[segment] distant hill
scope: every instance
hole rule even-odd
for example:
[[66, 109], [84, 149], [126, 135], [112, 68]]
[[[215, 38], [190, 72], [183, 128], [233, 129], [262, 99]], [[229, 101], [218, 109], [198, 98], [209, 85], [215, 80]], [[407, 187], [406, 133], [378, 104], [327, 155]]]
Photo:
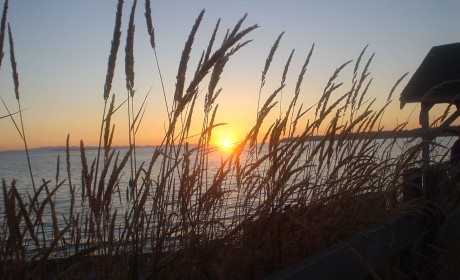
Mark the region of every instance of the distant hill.
[[[400, 138], [418, 138], [423, 135], [423, 131], [420, 127], [416, 129], [399, 131], [387, 131], [373, 132], [369, 132], [349, 133], [346, 138], [349, 139], [377, 139]], [[439, 132], [436, 132], [436, 137], [444, 137], [455, 136], [455, 127], [449, 127], [449, 128]], [[317, 135], [315, 136], [308, 136], [309, 140], [314, 141], [321, 141], [326, 137], [323, 135]], [[335, 139], [341, 138], [341, 134], [335, 135]], [[284, 138], [283, 141], [289, 141], [291, 138]], [[429, 131], [435, 134], [433, 129]]]

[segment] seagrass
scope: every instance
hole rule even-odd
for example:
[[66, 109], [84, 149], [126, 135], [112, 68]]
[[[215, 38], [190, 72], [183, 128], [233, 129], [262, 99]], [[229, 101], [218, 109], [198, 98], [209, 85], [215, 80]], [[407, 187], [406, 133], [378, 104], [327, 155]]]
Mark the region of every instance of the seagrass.
[[[214, 166], [212, 160], [219, 151], [212, 143], [216, 128], [227, 125], [218, 121], [220, 95], [227, 94], [220, 84], [227, 62], [237, 59], [238, 51], [249, 45], [249, 37], [259, 25], [246, 26], [246, 14], [227, 31], [219, 45], [220, 19], [212, 29], [206, 49], [198, 52], [199, 62], [191, 72], [189, 62], [194, 54], [194, 43], [205, 12], [199, 14], [185, 42], [177, 72], [175, 89], [169, 106], [165, 99], [168, 115], [162, 143], [154, 148], [150, 161], [135, 163], [135, 136], [143, 120], [148, 92], [139, 108], [134, 107], [133, 98], [141, 94], [134, 91], [134, 18], [137, 1], [131, 7], [125, 49], [125, 80], [128, 94], [127, 101], [117, 105], [114, 94], [107, 109], [121, 35], [121, 21], [123, 5], [121, 0], [117, 4], [117, 10], [104, 89], [104, 107], [97, 158], [89, 159], [83, 139], [79, 146], [81, 174], [71, 174], [70, 135], [66, 141], [66, 179], [60, 178], [58, 158], [55, 184], [45, 178], [33, 195], [20, 193], [14, 182], [2, 180], [3, 206], [5, 210], [5, 226], [0, 228], [1, 240], [9, 241], [0, 243], [1, 273], [13, 277], [124, 279], [131, 277], [159, 279], [170, 278], [227, 278], [248, 279], [261, 278], [297, 260], [333, 244], [342, 242], [355, 233], [386, 221], [398, 213], [413, 213], [422, 210], [415, 204], [401, 204], [403, 176], [405, 170], [419, 165], [421, 145], [409, 145], [395, 157], [392, 153], [400, 144], [393, 138], [380, 139], [381, 121], [396, 89], [406, 75], [396, 82], [382, 106], [367, 95], [371, 85], [370, 69], [374, 54], [367, 58], [367, 45], [359, 54], [354, 64], [349, 60], [333, 70], [318, 100], [311, 100], [311, 93], [302, 88], [315, 45], [311, 46], [292, 86], [289, 77], [295, 71], [293, 64], [298, 59], [292, 50], [284, 65], [280, 81], [271, 89], [266, 81], [284, 32], [280, 34], [270, 48], [263, 69], [258, 93], [257, 116], [243, 139]], [[129, 148], [121, 150], [112, 145], [115, 126], [114, 115], [118, 109], [127, 106]], [[156, 56], [150, 1], [146, 1], [144, 14], [150, 43]], [[56, 202], [63, 191], [70, 193], [69, 213], [58, 213]], [[51, 234], [39, 232], [49, 218]], [[196, 118], [202, 116], [200, 131], [193, 131]], [[395, 136], [405, 128], [405, 123], [393, 129]], [[350, 87], [342, 80], [351, 71]], [[313, 105], [302, 103], [304, 93]], [[291, 96], [286, 105], [281, 104], [285, 96]], [[378, 273], [369, 266], [370, 275]], [[459, 197], [453, 189], [451, 197]], [[263, 99], [262, 90], [269, 94]], [[44, 217], [48, 209], [50, 217]]]

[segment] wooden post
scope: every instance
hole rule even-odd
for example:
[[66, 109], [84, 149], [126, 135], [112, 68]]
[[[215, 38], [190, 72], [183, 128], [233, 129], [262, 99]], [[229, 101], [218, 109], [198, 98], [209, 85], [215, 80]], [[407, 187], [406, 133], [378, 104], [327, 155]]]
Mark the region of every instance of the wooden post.
[[432, 141], [432, 137], [429, 133], [429, 111], [432, 107], [434, 105], [422, 102], [421, 105], [420, 119], [420, 123], [422, 127], [423, 132], [422, 139], [423, 146], [422, 149], [423, 167], [427, 167], [429, 165], [430, 159], [429, 146], [429, 142]]

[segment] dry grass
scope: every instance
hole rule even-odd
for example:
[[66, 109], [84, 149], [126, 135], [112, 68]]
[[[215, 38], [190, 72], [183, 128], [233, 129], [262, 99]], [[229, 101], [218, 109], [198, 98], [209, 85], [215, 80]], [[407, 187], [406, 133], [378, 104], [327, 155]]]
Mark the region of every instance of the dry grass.
[[[249, 42], [246, 38], [258, 25], [242, 28], [246, 15], [226, 35], [222, 43], [213, 51], [219, 23], [215, 27], [208, 47], [187, 86], [185, 79], [195, 36], [204, 15], [204, 11], [198, 16], [183, 51], [177, 75], [176, 88], [169, 112], [169, 122], [162, 144], [156, 147], [150, 162], [135, 165], [135, 134], [142, 117], [143, 106], [134, 113], [134, 27], [132, 19], [136, 8], [135, 1], [131, 11], [126, 48], [126, 77], [130, 148], [124, 156], [111, 147], [114, 126], [110, 119], [116, 109], [114, 97], [106, 112], [105, 107], [101, 124], [101, 142], [97, 159], [88, 159], [83, 141], [80, 146], [82, 175], [71, 174], [69, 139], [67, 139], [66, 179], [60, 179], [58, 165], [55, 184], [45, 180], [33, 194], [19, 194], [15, 181], [2, 181], [5, 218], [0, 233], [0, 275], [10, 275], [10, 279], [43, 277], [62, 278], [189, 278], [193, 279], [258, 278], [338, 241], [345, 239], [358, 231], [384, 222], [397, 213], [411, 209], [401, 208], [402, 174], [408, 168], [419, 165], [420, 146], [409, 144], [401, 149], [394, 138], [378, 139], [381, 119], [391, 99], [394, 87], [383, 108], [374, 108], [374, 100], [367, 100], [366, 94], [371, 82], [368, 69], [373, 56], [362, 67], [361, 62], [366, 54], [364, 49], [355, 63], [350, 88], [340, 95], [343, 84], [336, 81], [352, 62], [345, 63], [337, 68], [326, 85], [322, 96], [316, 105], [307, 109], [297, 103], [306, 70], [313, 52], [313, 45], [299, 73], [294, 94], [286, 112], [267, 125], [269, 114], [273, 111], [284, 87], [293, 51], [287, 61], [280, 84], [258, 108], [256, 122], [243, 141], [212, 171], [210, 162], [216, 151], [210, 143], [213, 129], [221, 124], [215, 122], [218, 106], [216, 101], [221, 91], [216, 89], [226, 64], [230, 58]], [[106, 103], [109, 97], [120, 39], [122, 1], [118, 1], [116, 21], [103, 97]], [[202, 128], [197, 145], [188, 145], [192, 115], [201, 107], [197, 105], [199, 88], [207, 88]], [[65, 188], [70, 198], [69, 215], [60, 215], [55, 208], [56, 192]], [[128, 203], [120, 190], [120, 178], [127, 167], [131, 176]], [[263, 70], [260, 91], [264, 88], [266, 75], [281, 39], [282, 33], [272, 47]], [[152, 48], [155, 48], [150, 12], [150, 2], [146, 1], [146, 17]], [[323, 138], [316, 138], [324, 126], [327, 130]], [[265, 125], [269, 128], [264, 135], [259, 135]], [[393, 130], [395, 134], [405, 128], [401, 126]], [[314, 112], [313, 118], [306, 118], [309, 112]], [[41, 232], [41, 228], [50, 228], [50, 232]], [[405, 152], [393, 155], [394, 150]]]

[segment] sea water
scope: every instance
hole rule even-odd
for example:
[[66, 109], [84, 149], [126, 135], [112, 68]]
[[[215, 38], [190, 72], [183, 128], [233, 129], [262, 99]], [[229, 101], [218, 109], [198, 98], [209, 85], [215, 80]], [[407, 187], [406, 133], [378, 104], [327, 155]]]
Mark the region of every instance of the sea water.
[[[45, 148], [33, 149], [29, 151], [30, 161], [36, 188], [46, 183], [50, 190], [65, 180], [57, 192], [54, 201], [54, 206], [57, 213], [64, 216], [70, 212], [71, 200], [67, 168], [67, 156], [65, 147], [54, 147], [52, 148]], [[0, 179], [7, 187], [11, 186], [14, 180], [19, 193], [25, 196], [28, 194], [33, 196], [34, 192], [31, 181], [27, 158], [25, 151], [2, 151], [0, 155]], [[121, 210], [127, 209], [130, 204], [128, 192], [130, 173], [127, 166], [120, 176], [118, 194], [113, 202], [113, 208]], [[71, 180], [77, 191], [81, 194], [81, 154], [79, 148], [71, 148], [69, 156]], [[448, 160], [449, 149], [455, 139], [451, 137], [437, 138], [437, 144], [432, 154], [435, 161], [443, 161]], [[146, 170], [156, 147], [136, 147], [136, 163], [138, 168], [144, 161]], [[211, 178], [228, 154], [217, 151], [208, 156], [208, 171]], [[408, 139], [398, 139], [396, 144], [391, 151], [391, 157], [395, 157], [411, 145], [416, 145], [420, 141], [411, 141], [408, 146]], [[47, 231], [52, 231], [52, 220], [48, 206], [42, 218]], [[3, 192], [0, 190], [0, 229], [5, 226], [4, 213]], [[86, 155], [89, 167], [98, 154], [97, 149], [87, 148]], [[233, 215], [232, 207], [237, 203], [236, 197], [229, 197], [227, 203], [227, 218]], [[128, 151], [126, 147], [115, 148], [120, 153], [118, 163]], [[158, 175], [160, 166], [158, 161], [153, 167], [152, 178]], [[73, 211], [77, 212], [82, 210], [83, 205], [79, 199], [75, 204]], [[267, 153], [267, 149], [262, 149], [262, 154]], [[24, 200], [26, 204], [29, 200], [27, 197]], [[60, 223], [60, 227], [65, 226]]]
[[[48, 147], [29, 150], [30, 161], [33, 175], [36, 186], [40, 186], [46, 181], [50, 181], [48, 185], [50, 189], [56, 185], [57, 181], [68, 180], [66, 157], [66, 151], [65, 147]], [[0, 151], [0, 180], [4, 180], [7, 186], [11, 185], [12, 180], [16, 180], [16, 186], [20, 193], [33, 193], [33, 191], [26, 153], [22, 151]], [[435, 150], [432, 154], [432, 159], [439, 162], [448, 160], [450, 147], [456, 139], [452, 137], [437, 138]], [[79, 148], [74, 147], [70, 149], [69, 157], [70, 163], [70, 173], [72, 177], [73, 184], [77, 184], [81, 182], [81, 154]], [[150, 161], [154, 152], [155, 147], [136, 147], [136, 164], [138, 168], [143, 161], [145, 163], [144, 170]], [[216, 152], [209, 155], [208, 170], [211, 174], [219, 168], [222, 160], [229, 154]], [[403, 151], [400, 149], [407, 149], [407, 139], [398, 139], [397, 143], [391, 152], [391, 156], [395, 157]], [[94, 148], [85, 149], [89, 167], [93, 159], [97, 157], [98, 151]], [[120, 181], [121, 185], [128, 185], [130, 175], [126, 167]], [[128, 150], [126, 147], [119, 147], [115, 149], [120, 153], [118, 162], [125, 155]], [[158, 171], [159, 163], [154, 166], [153, 174]], [[415, 145], [419, 142], [414, 140], [411, 144]], [[57, 201], [58, 205], [66, 201]], [[262, 153], [267, 152], [265, 148]], [[125, 165], [129, 166], [129, 162]], [[2, 198], [1, 191], [0, 196]]]

